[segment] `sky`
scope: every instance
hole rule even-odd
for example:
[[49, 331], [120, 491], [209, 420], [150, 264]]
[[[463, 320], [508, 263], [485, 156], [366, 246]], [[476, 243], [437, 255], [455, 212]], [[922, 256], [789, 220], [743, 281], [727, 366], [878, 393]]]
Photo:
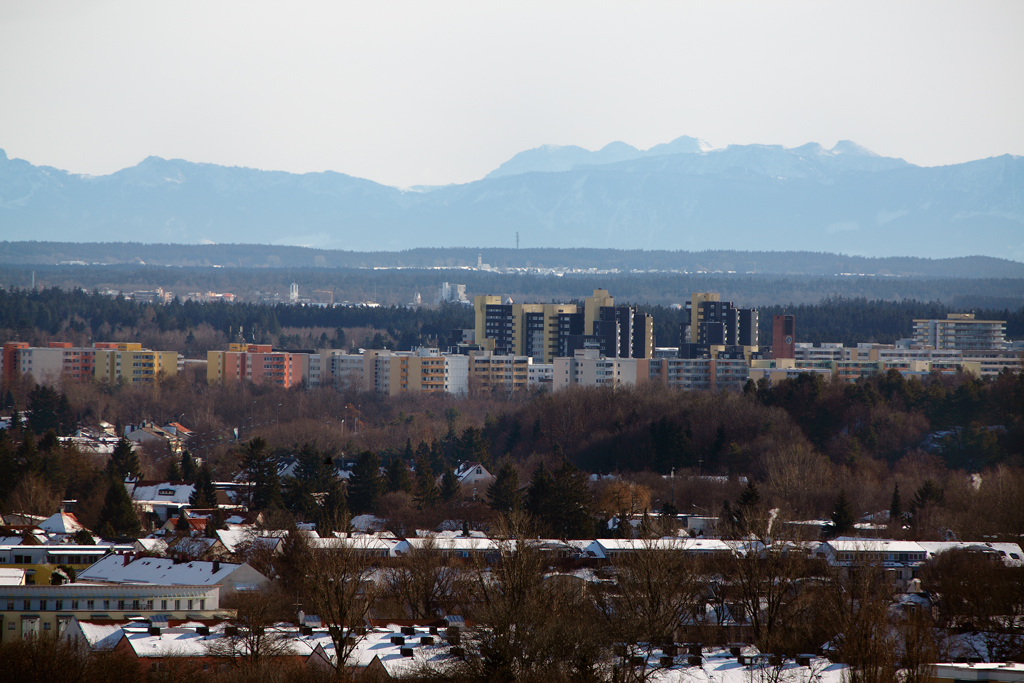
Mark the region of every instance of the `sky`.
[[393, 2], [62, 2], [6, 0], [0, 4], [0, 147], [12, 158], [98, 176], [137, 164], [147, 156], [296, 172], [333, 170], [391, 185], [464, 183], [480, 178], [518, 152], [545, 144], [599, 148], [617, 139], [644, 149], [686, 134], [717, 147], [736, 144], [826, 145], [847, 138], [882, 154], [929, 166], [1024, 152], [1024, 2]]

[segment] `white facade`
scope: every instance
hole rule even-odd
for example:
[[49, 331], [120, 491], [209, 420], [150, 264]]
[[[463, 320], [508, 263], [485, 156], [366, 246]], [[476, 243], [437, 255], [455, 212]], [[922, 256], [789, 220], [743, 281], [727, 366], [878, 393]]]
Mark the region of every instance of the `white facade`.
[[532, 363], [528, 366], [528, 385], [530, 388], [541, 387], [551, 387], [553, 383], [554, 371], [554, 364]]
[[637, 359], [613, 358], [602, 357], [596, 349], [576, 350], [574, 357], [554, 358], [553, 365], [552, 390], [559, 390], [572, 385], [595, 386], [635, 385], [637, 381]]

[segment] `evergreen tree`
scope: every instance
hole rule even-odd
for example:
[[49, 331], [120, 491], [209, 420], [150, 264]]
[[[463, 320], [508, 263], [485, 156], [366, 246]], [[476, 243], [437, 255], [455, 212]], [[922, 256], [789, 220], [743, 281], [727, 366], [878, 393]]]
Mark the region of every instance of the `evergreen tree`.
[[317, 493], [326, 492], [335, 474], [333, 459], [320, 451], [314, 443], [306, 443], [301, 447], [297, 458], [298, 462], [295, 471], [295, 478], [304, 484], [311, 491]]
[[490, 457], [489, 446], [481, 430], [474, 427], [467, 427], [460, 438], [454, 444], [454, 458], [460, 462], [480, 462], [486, 466], [490, 465]]
[[166, 480], [171, 481], [178, 481], [182, 480], [182, 477], [178, 461], [172, 458], [169, 462], [165, 475]]
[[194, 481], [196, 477], [197, 471], [196, 463], [189, 450], [184, 449], [181, 458], [181, 466], [180, 470], [181, 474], [181, 479], [184, 481]]
[[189, 498], [189, 506], [194, 508], [205, 509], [216, 507], [216, 488], [212, 480], [212, 476], [208, 466], [205, 462], [199, 470], [198, 475], [195, 479], [193, 492]]
[[443, 446], [436, 438], [431, 445], [429, 461], [430, 467], [435, 477], [442, 476], [446, 466], [446, 458]]
[[506, 460], [503, 464], [487, 492], [490, 507], [500, 513], [508, 514], [521, 508], [522, 502], [519, 486], [518, 473], [512, 463]]
[[435, 506], [440, 498], [440, 493], [434, 473], [428, 462], [424, 458], [419, 458], [416, 462], [414, 498], [419, 509], [427, 509]]
[[358, 515], [374, 512], [385, 489], [385, 483], [380, 471], [380, 460], [376, 453], [367, 450], [360, 454], [348, 483], [348, 505], [353, 514]]
[[854, 525], [856, 521], [854, 512], [851, 504], [846, 495], [845, 490], [841, 490], [834, 506], [834, 509], [831, 515], [831, 524], [829, 530], [830, 535], [834, 537], [850, 533], [854, 529]]
[[175, 523], [175, 531], [184, 534], [191, 534], [191, 527], [185, 510], [183, 507], [179, 512], [179, 514]]
[[440, 488], [440, 497], [443, 502], [450, 503], [456, 500], [461, 492], [461, 487], [457, 478], [452, 468], [448, 467], [442, 476]]
[[318, 509], [315, 520], [317, 530], [320, 535], [325, 537], [337, 531], [343, 531], [347, 528], [350, 517], [344, 490], [340, 481], [335, 480], [332, 484], [323, 500], [322, 504]]
[[123, 536], [137, 538], [141, 533], [142, 528], [137, 514], [122, 479], [115, 477], [111, 479], [99, 517], [97, 529], [101, 536], [109, 538]]
[[204, 537], [209, 539], [213, 539], [217, 538], [216, 531], [216, 526], [212, 516], [207, 518], [204, 528]]
[[[387, 468], [387, 482], [388, 490], [392, 492], [397, 491], [413, 492], [413, 485], [408, 466], [404, 457], [393, 457], [389, 462]], [[407, 451], [412, 451], [411, 446], [407, 446]]]
[[889, 513], [889, 519], [891, 524], [899, 526], [903, 515], [903, 508], [898, 483], [899, 482], [895, 482]]
[[13, 491], [18, 482], [18, 478], [15, 460], [7, 430], [0, 430], [0, 501], [6, 500], [7, 496]]
[[64, 436], [74, 431], [77, 423], [66, 395], [62, 393], [58, 394], [54, 389], [43, 385], [37, 385], [28, 395], [29, 426], [36, 434], [42, 434], [52, 429], [60, 436]]
[[277, 461], [269, 451], [266, 441], [260, 437], [255, 437], [246, 444], [243, 456], [242, 467], [246, 474], [251, 485], [249, 509], [253, 511], [260, 511], [273, 507], [281, 507], [283, 503], [280, 482], [277, 470]]
[[593, 497], [589, 485], [588, 476], [566, 460], [554, 475], [554, 493], [555, 515], [547, 521], [559, 538], [570, 539], [593, 538], [595, 529], [591, 510]]
[[526, 510], [532, 515], [539, 526], [543, 526], [553, 517], [555, 510], [555, 484], [554, 479], [549, 470], [541, 463], [536, 467], [526, 491], [525, 502]]
[[141, 478], [141, 465], [137, 454], [134, 450], [133, 443], [123, 435], [116, 444], [107, 465], [106, 471], [111, 477], [119, 478], [122, 482], [128, 479], [136, 480]]
[[85, 528], [81, 529], [75, 534], [74, 539], [75, 544], [80, 545], [95, 545], [95, 540]]

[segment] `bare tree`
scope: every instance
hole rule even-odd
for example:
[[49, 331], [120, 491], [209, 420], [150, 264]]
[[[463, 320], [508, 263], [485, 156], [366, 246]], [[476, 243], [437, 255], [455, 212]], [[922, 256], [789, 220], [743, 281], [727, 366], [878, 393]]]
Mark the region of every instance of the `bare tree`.
[[573, 678], [584, 680], [594, 680], [601, 648], [591, 626], [597, 616], [583, 582], [570, 577], [558, 576], [545, 578], [545, 558], [522, 513], [514, 513], [506, 519], [499, 548], [500, 560], [493, 566], [478, 565], [472, 576], [472, 620], [477, 622], [464, 643], [469, 654], [460, 673], [467, 677], [492, 681], [547, 681]]
[[623, 680], [645, 680], [652, 671], [647, 665], [658, 648], [675, 642], [678, 629], [684, 624], [694, 624], [703, 619], [706, 606], [704, 581], [696, 566], [696, 561], [677, 548], [668, 548], [648, 540], [641, 549], [616, 558], [613, 570], [617, 580], [616, 588], [613, 592], [597, 595], [596, 606], [616, 645], [626, 650], [621, 655], [644, 658], [642, 667], [623, 667]]
[[249, 670], [257, 670], [271, 662], [274, 658], [291, 653], [289, 639], [283, 631], [274, 625], [289, 617], [288, 600], [278, 590], [268, 590], [239, 592], [225, 605], [237, 610], [233, 628], [222, 637], [209, 640], [207, 647], [210, 656], [226, 659], [234, 666]]
[[370, 579], [374, 568], [368, 557], [335, 540], [335, 542], [311, 551], [303, 582], [302, 599], [308, 613], [317, 615], [327, 628], [335, 648], [337, 669], [343, 669], [357, 644], [365, 635], [364, 625], [374, 598], [374, 587]]
[[451, 609], [462, 582], [462, 573], [457, 567], [453, 567], [447, 556], [439, 551], [430, 538], [422, 547], [413, 549], [385, 573], [384, 590], [412, 619], [427, 619], [437, 616], [440, 609]]

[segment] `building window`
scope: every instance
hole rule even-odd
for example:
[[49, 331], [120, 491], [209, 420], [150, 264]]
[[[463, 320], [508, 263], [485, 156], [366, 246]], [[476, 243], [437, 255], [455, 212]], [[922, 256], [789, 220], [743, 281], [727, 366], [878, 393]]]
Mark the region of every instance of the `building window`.
[[51, 624], [47, 622], [46, 621], [43, 625], [43, 629], [46, 630], [50, 630], [51, 628]]
[[105, 610], [109, 610], [110, 606], [110, 601], [109, 599], [105, 599], [104, 601], [103, 599], [103, 609]]
[[199, 610], [201, 611], [205, 610], [205, 599], [200, 599], [199, 602]]
[[76, 612], [79, 608], [79, 601], [77, 600], [72, 600], [71, 603], [71, 610]]
[[181, 607], [180, 606], [181, 601], [179, 600], [175, 600], [174, 603], [174, 610], [176, 611], [180, 611]]
[[62, 611], [63, 609], [63, 605], [64, 601], [59, 599], [55, 601], [55, 608], [53, 608], [57, 611]]
[[8, 600], [7, 603], [7, 611], [14, 611], [15, 607], [15, 601], [13, 600]]
[[125, 609], [125, 600], [122, 599], [117, 601], [118, 609], [118, 611], [124, 611]]
[[191, 600], [188, 600], [188, 610], [192, 610], [193, 608], [193, 600], [189, 599]]
[[42, 611], [46, 611], [47, 609], [47, 601], [45, 600], [40, 600], [39, 605], [39, 610]]
[[94, 608], [94, 600], [87, 600], [86, 603], [86, 609], [89, 610], [93, 610]]
[[168, 601], [166, 599], [162, 599], [164, 600], [161, 600], [161, 610], [167, 610]]
[[153, 611], [154, 607], [154, 600], [151, 599], [146, 601], [146, 610], [149, 611]]

